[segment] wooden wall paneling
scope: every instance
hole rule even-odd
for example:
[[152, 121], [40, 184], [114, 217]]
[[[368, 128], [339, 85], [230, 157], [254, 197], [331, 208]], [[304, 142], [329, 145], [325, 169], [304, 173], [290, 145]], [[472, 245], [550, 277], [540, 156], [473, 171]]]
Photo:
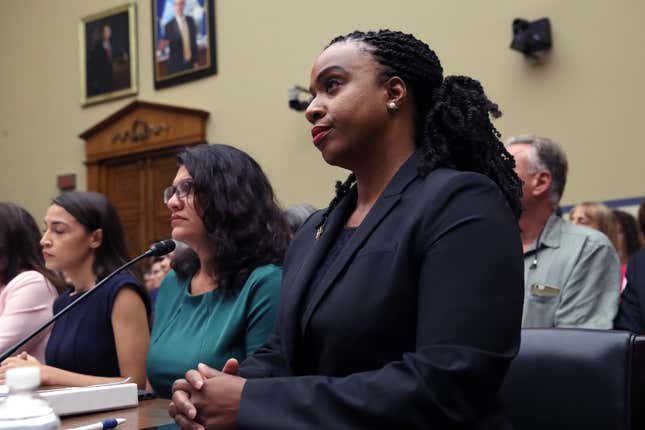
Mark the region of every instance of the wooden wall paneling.
[[[147, 193], [147, 197], [145, 203], [145, 219], [148, 220], [152, 219], [151, 215], [154, 196], [154, 191], [152, 190], [151, 169], [151, 158], [146, 156], [145, 163], [145, 181]], [[151, 222], [146, 222], [145, 225], [146, 237], [152, 238], [152, 241], [158, 241], [158, 238], [154, 237], [154, 233]]]
[[86, 163], [87, 169], [87, 190], [99, 190], [99, 177], [100, 165], [97, 163]]
[[144, 200], [146, 193], [144, 181], [145, 177], [144, 160], [135, 160], [116, 164], [110, 163], [106, 165], [107, 187], [105, 193], [119, 213], [124, 230], [126, 246], [131, 257], [137, 255], [147, 248], [145, 230], [145, 223]]
[[149, 176], [151, 180], [150, 190], [151, 196], [150, 206], [151, 210], [150, 217], [151, 237], [155, 237], [159, 240], [170, 238], [171, 229], [170, 226], [170, 212], [163, 202], [163, 191], [167, 186], [171, 185], [177, 170], [177, 160], [176, 153], [172, 153], [163, 155], [150, 159], [150, 165]]

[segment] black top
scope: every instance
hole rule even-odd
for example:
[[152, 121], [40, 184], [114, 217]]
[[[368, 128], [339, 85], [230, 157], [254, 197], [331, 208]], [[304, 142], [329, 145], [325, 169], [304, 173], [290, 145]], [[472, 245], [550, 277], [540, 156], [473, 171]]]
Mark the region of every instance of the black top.
[[339, 255], [346, 244], [356, 230], [356, 227], [343, 227], [343, 228], [338, 235], [336, 240], [320, 266], [308, 290], [303, 303], [303, 310], [310, 303], [313, 295], [320, 283], [322, 279], [329, 269], [332, 264]]
[[[120, 372], [111, 317], [114, 302], [119, 291], [123, 288], [132, 288], [142, 297], [149, 317], [150, 311], [150, 304], [148, 295], [135, 278], [126, 273], [120, 273], [113, 278], [57, 320], [54, 324], [46, 349], [46, 364], [66, 370], [88, 375], [110, 377], [120, 376]], [[71, 288], [59, 296], [54, 303], [54, 313], [58, 312], [71, 303], [77, 300], [82, 294], [72, 294]]]

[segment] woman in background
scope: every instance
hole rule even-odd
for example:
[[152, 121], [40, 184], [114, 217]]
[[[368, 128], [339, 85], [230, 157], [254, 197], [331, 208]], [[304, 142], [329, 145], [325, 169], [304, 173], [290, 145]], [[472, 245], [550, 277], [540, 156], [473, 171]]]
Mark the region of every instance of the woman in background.
[[573, 208], [569, 214], [570, 221], [573, 223], [590, 227], [600, 231], [608, 237], [618, 252], [618, 228], [613, 213], [605, 204], [597, 202], [582, 202]]
[[621, 294], [626, 286], [626, 273], [628, 260], [633, 255], [641, 248], [640, 235], [638, 224], [635, 217], [629, 213], [619, 210], [612, 210], [613, 214], [617, 224], [617, 250], [621, 263]]
[[[640, 334], [645, 334], [645, 249], [642, 248], [635, 253], [628, 260], [624, 286], [621, 297], [621, 301], [618, 312], [614, 321], [614, 329], [627, 330]], [[645, 231], [645, 199], [640, 204], [637, 216], [641, 234]]]
[[[1, 202], [0, 207], [0, 352], [9, 348], [52, 317], [52, 306], [59, 293], [64, 287], [64, 281], [46, 268], [39, 242], [40, 232], [34, 219], [26, 210], [12, 203]], [[45, 355], [45, 348], [50, 330], [46, 330], [24, 346], [24, 350], [43, 362]]]
[[613, 214], [617, 223], [617, 242], [618, 246], [617, 251], [621, 261], [621, 264], [626, 264], [629, 258], [641, 248], [640, 233], [637, 221], [634, 216], [627, 212], [619, 210], [612, 210]]
[[[129, 376], [142, 389], [146, 387], [145, 361], [149, 340], [148, 316], [150, 311], [148, 295], [135, 278], [127, 272], [121, 272], [55, 322], [46, 350], [45, 363], [26, 353], [5, 360], [0, 368], [0, 381], [8, 368], [20, 366], [40, 366], [43, 385], [83, 386], [120, 381]], [[72, 287], [63, 293], [54, 303], [54, 314], [71, 303], [124, 263], [127, 255], [124, 242], [122, 226], [116, 211], [104, 195], [93, 192], [67, 192], [54, 199], [45, 216], [45, 229], [41, 242], [47, 268], [61, 272], [71, 281]]]
[[201, 362], [220, 368], [229, 356], [241, 361], [263, 344], [274, 325], [281, 283], [281, 265], [289, 237], [287, 227], [269, 182], [259, 165], [246, 153], [227, 145], [204, 145], [186, 150], [179, 155], [179, 168], [172, 185], [164, 191], [164, 200], [171, 213], [172, 238], [186, 243], [191, 249], [177, 252], [172, 261], [172, 269], [164, 279], [158, 294], [147, 368], [149, 381], [156, 392], [163, 397], [170, 397], [172, 383], [188, 369]]

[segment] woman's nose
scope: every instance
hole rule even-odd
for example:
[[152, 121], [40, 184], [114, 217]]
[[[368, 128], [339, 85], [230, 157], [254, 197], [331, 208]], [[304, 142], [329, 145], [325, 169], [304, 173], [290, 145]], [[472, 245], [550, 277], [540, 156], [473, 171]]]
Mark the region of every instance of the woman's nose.
[[314, 124], [318, 121], [325, 116], [326, 111], [324, 107], [318, 98], [314, 97], [311, 102], [308, 106], [305, 112], [305, 116], [308, 121], [312, 124]]
[[172, 211], [176, 210], [180, 208], [182, 203], [181, 199], [177, 196], [177, 193], [173, 193], [171, 197], [166, 204], [167, 208]]
[[40, 245], [43, 247], [49, 246], [50, 244], [50, 242], [48, 238], [48, 231], [45, 231], [42, 236], [40, 241]]

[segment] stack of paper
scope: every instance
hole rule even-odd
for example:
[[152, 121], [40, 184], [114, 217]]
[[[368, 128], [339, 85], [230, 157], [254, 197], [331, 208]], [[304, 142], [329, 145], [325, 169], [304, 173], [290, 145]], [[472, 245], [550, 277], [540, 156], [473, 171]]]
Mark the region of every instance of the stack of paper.
[[[77, 387], [43, 390], [38, 390], [38, 395], [49, 403], [57, 415], [62, 416], [134, 407], [138, 405], [138, 395], [137, 385], [133, 383], [123, 383], [118, 383], [97, 385], [85, 387]], [[0, 399], [7, 395], [8, 391], [7, 387], [3, 385], [0, 388]]]

